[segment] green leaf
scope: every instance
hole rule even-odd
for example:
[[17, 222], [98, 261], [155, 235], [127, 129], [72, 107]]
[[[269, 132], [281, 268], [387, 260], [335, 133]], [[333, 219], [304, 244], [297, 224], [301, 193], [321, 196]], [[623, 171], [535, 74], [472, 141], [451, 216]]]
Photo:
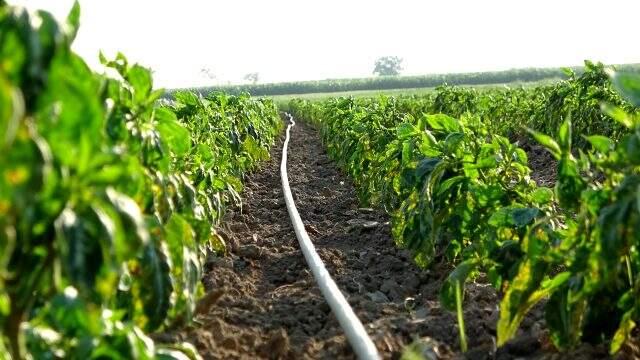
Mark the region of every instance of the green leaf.
[[103, 253], [100, 247], [100, 242], [96, 240], [103, 236], [104, 232], [101, 224], [99, 220], [89, 212], [85, 213], [78, 213], [68, 208], [62, 212], [56, 222], [56, 226], [57, 234], [59, 238], [57, 243], [62, 256], [63, 271], [75, 287], [85, 291], [90, 292], [95, 286], [96, 277], [101, 269], [103, 262]]
[[60, 332], [62, 336], [72, 338], [80, 334], [98, 334], [103, 330], [101, 324], [99, 317], [99, 313], [92, 311], [87, 311], [87, 305], [79, 296], [78, 290], [71, 286], [66, 286], [62, 292], [54, 295], [46, 306], [42, 311], [42, 316], [47, 323]]
[[531, 223], [539, 213], [539, 210], [535, 208], [522, 208], [520, 209], [513, 209], [511, 215], [513, 220], [513, 224], [518, 227], [522, 227]]
[[[118, 192], [112, 188], [107, 188], [106, 193], [110, 201], [120, 216], [129, 240], [129, 245], [125, 247], [120, 246], [118, 250], [125, 251], [131, 251], [137, 248], [138, 244], [142, 245], [148, 243], [150, 238], [145, 222], [139, 207], [132, 199], [124, 194]], [[134, 239], [137, 241], [132, 241]]]
[[2, 69], [0, 69], [0, 150], [12, 143], [17, 131], [20, 122], [24, 115], [24, 103], [20, 92], [11, 86], [7, 79], [3, 76]]
[[405, 140], [411, 138], [417, 134], [417, 129], [412, 125], [408, 123], [402, 123], [398, 125], [396, 130], [398, 139], [403, 140]]
[[633, 216], [632, 214], [638, 212], [634, 208], [635, 199], [631, 197], [624, 197], [609, 205], [602, 207], [598, 218], [598, 224], [601, 229], [600, 241], [600, 246], [603, 252], [602, 261], [606, 262], [608, 266], [613, 267], [619, 262], [619, 258], [625, 254], [629, 246], [633, 246], [629, 242], [625, 233], [628, 228], [627, 224], [629, 217]]
[[565, 207], [569, 209], [575, 208], [580, 205], [579, 201], [582, 191], [586, 188], [587, 184], [581, 176], [576, 162], [573, 158], [563, 157], [558, 163], [558, 177], [555, 189], [561, 206]]
[[420, 152], [424, 155], [430, 157], [435, 157], [441, 155], [441, 151], [439, 148], [438, 141], [428, 129], [420, 133], [421, 137], [421, 142], [419, 145]]
[[617, 353], [625, 342], [630, 338], [633, 330], [637, 326], [633, 319], [635, 314], [635, 308], [624, 313], [617, 330], [616, 331], [611, 342], [610, 349], [610, 354], [613, 355]]
[[165, 237], [171, 258], [171, 262], [173, 266], [171, 270], [174, 281], [175, 292], [180, 295], [178, 303], [171, 310], [174, 317], [182, 317], [189, 320], [195, 308], [195, 302], [196, 290], [200, 282], [201, 270], [201, 266], [197, 255], [198, 249], [196, 242], [194, 231], [186, 219], [174, 212], [165, 226]]
[[465, 135], [462, 133], [457, 132], [453, 132], [448, 134], [444, 141], [444, 145], [447, 152], [453, 153], [457, 150], [458, 150], [460, 145], [463, 141], [465, 139]]
[[563, 152], [567, 153], [571, 151], [571, 143], [572, 137], [571, 128], [572, 126], [570, 117], [567, 117], [560, 127], [558, 134], [559, 145]]
[[535, 140], [543, 146], [558, 160], [559, 160], [562, 154], [562, 151], [558, 143], [549, 136], [531, 129], [526, 130], [533, 136]]
[[454, 132], [461, 132], [461, 127], [457, 119], [456, 119], [444, 114], [434, 114], [432, 115], [425, 115], [425, 120], [429, 125], [431, 129], [435, 130], [444, 131], [449, 133]]
[[640, 165], [640, 137], [634, 134], [630, 134], [625, 136], [620, 140], [619, 145], [617, 149], [619, 153], [623, 153], [625, 157], [630, 164], [636, 165]]
[[254, 138], [249, 136], [245, 138], [245, 139], [242, 143], [242, 149], [255, 161], [266, 161], [269, 157], [269, 152], [258, 144]]
[[527, 154], [524, 150], [520, 148], [516, 148], [514, 152], [513, 153], [513, 159], [521, 164], [526, 165], [528, 164], [528, 158]]
[[480, 158], [475, 164], [465, 164], [465, 168], [468, 169], [487, 169], [497, 167], [495, 166], [499, 163], [495, 155], [488, 155], [488, 156]]
[[531, 198], [533, 202], [539, 205], [544, 205], [548, 204], [552, 201], [553, 197], [553, 190], [549, 188], [545, 187], [539, 187], [531, 193]]
[[614, 120], [629, 129], [633, 129], [635, 126], [635, 120], [621, 108], [607, 103], [601, 105], [602, 112], [609, 116]]
[[508, 288], [500, 304], [500, 315], [497, 327], [498, 342], [498, 346], [502, 346], [515, 335], [520, 324], [526, 314], [532, 307], [559, 287], [568, 281], [570, 275], [569, 271], [558, 274], [549, 281], [542, 281], [546, 274], [547, 266], [541, 263], [537, 263], [530, 259], [526, 259], [520, 266], [517, 274]]
[[183, 255], [182, 246], [193, 247], [195, 246], [195, 241], [193, 237], [193, 231], [190, 225], [183, 217], [176, 213], [173, 213], [165, 226], [166, 238], [171, 255], [176, 257], [172, 260], [175, 260], [174, 264], [178, 266], [183, 262], [182, 253]]
[[80, 17], [81, 13], [80, 10], [80, 6], [78, 0], [75, 0], [71, 10], [68, 15], [66, 20], [67, 30], [67, 36], [69, 37], [70, 41], [74, 40], [77, 34], [79, 28], [80, 22]]
[[210, 231], [210, 238], [209, 243], [213, 251], [214, 251], [219, 254], [223, 254], [227, 252], [227, 246], [224, 240], [221, 235], [218, 234], [216, 230], [212, 228]]
[[420, 179], [427, 175], [429, 175], [441, 161], [441, 159], [437, 158], [423, 158], [418, 164], [416, 168], [416, 176]]
[[636, 192], [636, 210], [637, 208], [639, 212], [640, 210], [640, 183], [637, 187]]
[[191, 149], [191, 136], [189, 130], [187, 129], [179, 123], [175, 114], [171, 110], [164, 108], [157, 108], [155, 111], [155, 117], [158, 122], [156, 128], [160, 134], [161, 140], [168, 148], [172, 153], [179, 157], [183, 157], [189, 153]]
[[545, 305], [545, 320], [549, 329], [549, 335], [554, 345], [561, 350], [570, 348], [578, 343], [583, 331], [582, 325], [587, 307], [587, 298], [582, 298], [572, 299], [573, 295], [568, 282], [556, 287]]
[[99, 60], [101, 65], [108, 66], [109, 61], [106, 57], [102, 51], [103, 50], [99, 50], [99, 55], [98, 53]]
[[199, 102], [198, 96], [194, 93], [189, 91], [178, 91], [173, 94], [175, 98], [178, 102], [188, 106], [196, 106], [200, 103]]
[[167, 257], [156, 245], [150, 243], [145, 246], [140, 262], [140, 272], [139, 277], [134, 286], [139, 286], [139, 295], [144, 305], [143, 309], [147, 318], [145, 329], [149, 331], [155, 330], [162, 324], [166, 317], [171, 304], [171, 298], [173, 291], [170, 275], [170, 269]]
[[489, 225], [496, 227], [508, 227], [513, 226], [518, 227], [522, 227], [531, 223], [539, 213], [539, 210], [535, 208], [530, 208], [519, 206], [510, 206], [508, 207], [500, 208], [492, 214], [488, 221]]
[[593, 135], [585, 137], [594, 149], [599, 152], [605, 154], [609, 152], [613, 149], [614, 144], [612, 140], [607, 137], [600, 135]]
[[412, 160], [413, 146], [413, 142], [411, 141], [404, 141], [402, 144], [401, 158], [401, 162], [402, 166], [406, 167], [410, 164]]
[[615, 89], [625, 98], [631, 103], [635, 106], [640, 106], [640, 74], [628, 72], [624, 72], [616, 71], [611, 76], [612, 83]]
[[563, 67], [562, 66], [561, 70], [566, 77], [570, 78], [574, 76], [576, 76], [575, 75], [574, 71], [571, 68]]
[[135, 101], [140, 104], [145, 103], [152, 89], [152, 81], [151, 72], [147, 69], [139, 65], [135, 64], [128, 69], [125, 75], [125, 79], [130, 83], [133, 89], [134, 97]]
[[440, 291], [440, 302], [445, 308], [451, 311], [456, 311], [456, 283], [463, 285], [468, 277], [473, 271], [477, 270], [481, 263], [480, 259], [470, 259], [462, 262], [452, 271], [444, 282]]
[[445, 180], [438, 184], [436, 189], [435, 192], [436, 197], [438, 197], [442, 195], [450, 192], [452, 188], [456, 187], [455, 186], [465, 182], [466, 181], [468, 181], [468, 178], [464, 176], [455, 176]]
[[[88, 66], [76, 55], [71, 54], [67, 56], [54, 58], [48, 76], [48, 85], [39, 98], [41, 107], [38, 116], [38, 124], [39, 130], [50, 146], [58, 161], [71, 168], [81, 172], [89, 170], [88, 166], [93, 155], [99, 151], [104, 129], [104, 113], [103, 100], [98, 96], [100, 84]], [[51, 109], [56, 109], [56, 116], [52, 118]]]

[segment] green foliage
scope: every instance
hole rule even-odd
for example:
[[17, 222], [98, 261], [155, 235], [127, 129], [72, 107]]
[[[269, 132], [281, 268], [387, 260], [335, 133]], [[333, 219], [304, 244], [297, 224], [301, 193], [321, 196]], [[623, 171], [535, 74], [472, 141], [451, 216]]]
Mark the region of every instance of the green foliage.
[[[441, 87], [433, 96], [419, 97], [361, 99], [343, 98], [316, 103], [294, 99], [289, 106], [296, 115], [319, 126], [330, 156], [353, 177], [361, 202], [384, 207], [392, 216], [392, 232], [397, 244], [413, 250], [418, 265], [429, 266], [434, 260], [446, 260], [457, 265], [442, 285], [440, 297], [444, 307], [457, 312], [461, 333], [461, 347], [465, 346], [461, 305], [461, 285], [482, 271], [503, 295], [497, 327], [499, 345], [503, 345], [515, 335], [521, 322], [533, 306], [545, 301], [545, 316], [551, 340], [560, 349], [568, 349], [582, 342], [605, 342], [613, 353], [617, 352], [630, 336], [640, 318], [638, 234], [640, 230], [640, 117], [631, 103], [640, 98], [640, 76], [611, 71], [612, 86], [602, 65], [587, 62], [585, 73], [553, 86], [527, 90], [511, 89], [482, 93], [467, 89]], [[528, 135], [549, 151], [557, 161], [557, 181], [553, 189], [538, 186], [531, 178], [526, 152], [509, 139], [521, 140]], [[545, 135], [551, 128], [556, 137]]]
[[[614, 118], [628, 130], [618, 141], [602, 136], [587, 137], [593, 148], [576, 158], [570, 142], [571, 121], [567, 121], [558, 129], [556, 146], [543, 143], [559, 160], [556, 194], [567, 215], [565, 229], [557, 232], [558, 242], [541, 258], [530, 257], [519, 270], [517, 276], [522, 282], [514, 283], [506, 293], [501, 305], [502, 311], [498, 332], [501, 344], [512, 336], [515, 329], [507, 323], [517, 324], [528, 307], [550, 294], [546, 307], [546, 317], [552, 339], [559, 348], [571, 347], [582, 341], [597, 341], [608, 339], [612, 353], [616, 353], [628, 338], [638, 319], [640, 304], [637, 291], [640, 287], [637, 277], [640, 261], [637, 250], [637, 234], [640, 229], [640, 164], [637, 157], [640, 147], [640, 121], [637, 115], [618, 111]], [[640, 82], [638, 77], [614, 73], [612, 79], [625, 79], [625, 85], [620, 87], [623, 96], [631, 99], [640, 95]], [[544, 275], [544, 269], [562, 268], [566, 270], [551, 279]], [[532, 231], [528, 236], [529, 241], [545, 240], [538, 234]]]
[[[422, 108], [431, 113], [440, 112], [459, 118], [466, 113], [470, 113], [491, 124], [492, 130], [512, 139], [520, 139], [526, 136], [521, 129], [530, 128], [541, 133], [555, 133], [567, 119], [571, 119], [573, 131], [571, 142], [582, 148], [589, 144], [582, 135], [598, 134], [618, 138], [625, 132], [625, 128], [611, 120], [617, 112], [635, 112], [634, 108], [616, 93], [608, 78], [604, 65], [586, 61], [584, 71], [579, 75], [571, 71], [569, 79], [558, 82], [552, 85], [524, 89], [520, 88], [479, 91], [474, 89], [443, 86], [438, 88], [433, 98], [424, 98]], [[606, 112], [600, 111], [603, 103], [609, 104], [611, 111]], [[625, 76], [633, 76], [632, 72]]]
[[274, 104], [266, 100], [253, 101], [246, 95], [213, 94], [206, 98], [183, 92], [167, 105], [157, 102], [164, 91], [154, 89], [150, 70], [128, 62], [121, 53], [112, 61], [101, 55], [101, 61], [117, 75], [109, 77], [95, 73], [69, 48], [78, 28], [79, 6], [75, 4], [65, 24], [57, 23], [50, 14], [9, 7], [0, 8], [0, 151], [0, 258], [0, 357], [67, 358], [198, 358], [190, 344], [157, 346], [144, 333], [189, 323], [202, 288], [200, 281], [204, 257], [208, 251], [224, 251], [224, 243], [215, 230], [227, 204], [238, 201], [242, 174], [266, 158], [281, 124]]

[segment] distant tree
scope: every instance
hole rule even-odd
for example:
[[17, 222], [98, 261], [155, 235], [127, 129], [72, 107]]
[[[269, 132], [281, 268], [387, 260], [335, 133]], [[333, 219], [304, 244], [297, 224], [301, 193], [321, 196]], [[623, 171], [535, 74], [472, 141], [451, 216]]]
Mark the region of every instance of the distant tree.
[[208, 79], [213, 80], [215, 80], [217, 77], [213, 71], [210, 68], [206, 67], [205, 67], [200, 70], [200, 72], [201, 74]]
[[403, 70], [402, 65], [403, 59], [399, 57], [395, 56], [386, 56], [376, 59], [375, 65], [373, 73], [382, 76], [392, 76], [399, 75], [401, 70]]
[[256, 84], [259, 80], [259, 73], [255, 72], [251, 72], [253, 73], [249, 73], [244, 76], [244, 80], [248, 81], [254, 84]]

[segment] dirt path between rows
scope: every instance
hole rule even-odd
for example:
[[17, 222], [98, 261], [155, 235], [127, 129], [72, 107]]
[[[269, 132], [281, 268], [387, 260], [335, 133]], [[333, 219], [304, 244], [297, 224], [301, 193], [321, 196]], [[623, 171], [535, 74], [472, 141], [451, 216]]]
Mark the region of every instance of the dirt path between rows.
[[[212, 301], [197, 319], [200, 326], [178, 336], [194, 343], [205, 359], [353, 359], [354, 355], [330, 309], [321, 296], [307, 267], [291, 226], [282, 195], [279, 173], [282, 139], [274, 147], [271, 160], [246, 180], [243, 207], [229, 212], [223, 234], [231, 250], [227, 257], [210, 259], [203, 281]], [[353, 185], [327, 157], [316, 131], [300, 122], [292, 129], [288, 168], [294, 199], [309, 234], [325, 264], [361, 320], [384, 358], [399, 358], [404, 348], [416, 339], [421, 339], [422, 354], [442, 358], [459, 357], [456, 315], [440, 307], [438, 294], [442, 279], [451, 269], [444, 265], [421, 271], [412, 262], [408, 253], [396, 248], [391, 238], [387, 214], [369, 209], [359, 209]], [[542, 311], [538, 309], [524, 321], [518, 340], [495, 352], [495, 338], [498, 300], [494, 290], [487, 284], [473, 283], [467, 285], [465, 299], [465, 321], [470, 350], [465, 357], [474, 359], [495, 358], [538, 357], [548, 349], [541, 328]], [[589, 348], [590, 355], [604, 355], [603, 350]]]

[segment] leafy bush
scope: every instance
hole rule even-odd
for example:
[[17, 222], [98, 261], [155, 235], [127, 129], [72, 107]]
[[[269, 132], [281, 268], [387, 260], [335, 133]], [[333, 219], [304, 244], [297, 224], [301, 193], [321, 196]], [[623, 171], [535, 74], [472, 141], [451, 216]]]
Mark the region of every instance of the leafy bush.
[[200, 279], [206, 251], [224, 251], [224, 244], [215, 229], [228, 203], [239, 200], [242, 174], [266, 158], [281, 124], [273, 102], [249, 100], [248, 95], [234, 96], [216, 94], [206, 98], [183, 92], [169, 105], [160, 106], [157, 101], [164, 91], [154, 90], [150, 70], [129, 63], [120, 53], [114, 60], [100, 59], [118, 76], [112, 77], [96, 74], [69, 48], [78, 29], [79, 7], [76, 3], [64, 24], [56, 22], [49, 13], [0, 5], [0, 161], [0, 352], [3, 356], [45, 358], [170, 358], [199, 357], [190, 344], [156, 345], [144, 333], [189, 323], [202, 290]]
[[[616, 353], [630, 336], [640, 316], [638, 299], [640, 260], [638, 245], [640, 226], [640, 117], [605, 102], [603, 111], [627, 130], [618, 141], [599, 135], [585, 137], [592, 148], [587, 152], [580, 151], [577, 158], [572, 148], [572, 123], [568, 119], [560, 126], [556, 140], [533, 130], [532, 135], [558, 160], [558, 178], [554, 192], [565, 213], [565, 226], [554, 234], [555, 239], [545, 237], [531, 230], [526, 240], [540, 249], [537, 253], [529, 254], [502, 300], [498, 336], [501, 343], [512, 337], [524, 313], [545, 295], [550, 295], [546, 305], [546, 318], [554, 343], [561, 348], [571, 347], [582, 341], [596, 342], [605, 339], [610, 342], [611, 353]], [[640, 105], [640, 77], [617, 72], [613, 77], [617, 90], [636, 106]], [[548, 269], [563, 269], [551, 279], [548, 275]]]
[[[294, 99], [290, 105], [296, 116], [312, 121], [320, 128], [329, 153], [354, 179], [362, 202], [384, 207], [392, 216], [393, 235], [399, 245], [413, 250], [417, 264], [428, 267], [436, 258], [457, 264], [441, 289], [441, 301], [446, 308], [457, 311], [461, 330], [463, 326], [461, 310], [463, 283], [482, 271], [502, 294], [497, 342], [502, 345], [513, 337], [526, 314], [536, 304], [545, 299], [545, 317], [552, 341], [560, 349], [572, 348], [581, 342], [607, 342], [612, 353], [619, 351], [640, 319], [638, 234], [640, 230], [640, 119], [635, 106], [640, 105], [640, 76], [628, 73], [614, 73], [611, 84], [603, 66], [587, 63], [587, 71], [555, 86], [526, 90], [505, 90], [480, 94], [473, 90], [443, 87], [434, 96], [420, 97], [362, 99], [342, 98], [316, 103]], [[547, 148], [557, 161], [558, 175], [554, 189], [540, 187], [530, 179], [527, 154], [507, 137], [522, 138], [527, 125], [534, 141]], [[557, 129], [557, 140], [541, 133], [549, 129]], [[603, 134], [575, 133], [575, 129]], [[461, 331], [461, 348], [467, 346]], [[457, 115], [458, 119], [440, 112]]]

